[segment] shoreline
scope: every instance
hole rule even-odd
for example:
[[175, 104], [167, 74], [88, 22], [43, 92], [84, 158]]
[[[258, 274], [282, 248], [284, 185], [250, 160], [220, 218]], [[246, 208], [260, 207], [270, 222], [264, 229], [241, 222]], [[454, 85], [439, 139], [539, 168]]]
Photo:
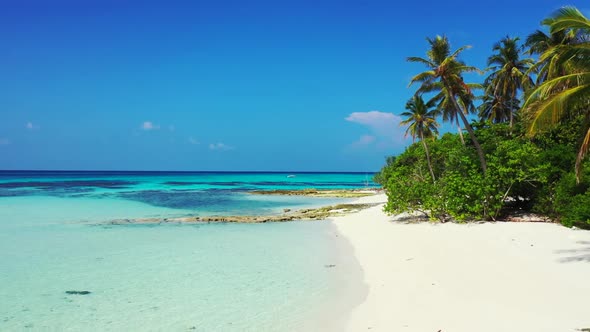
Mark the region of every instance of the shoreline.
[[[247, 195], [267, 197], [296, 196], [302, 196], [316, 198], [327, 198], [344, 199], [341, 203], [309, 205], [301, 208], [282, 208], [283, 213], [246, 215], [216, 214], [199, 216], [191, 213], [181, 215], [150, 217], [126, 218], [118, 218], [100, 222], [99, 224], [119, 225], [142, 224], [155, 224], [178, 223], [184, 224], [199, 223], [257, 223], [278, 222], [324, 220], [359, 212], [372, 207], [385, 204], [387, 199], [383, 189], [376, 188], [354, 189], [309, 189], [299, 189], [257, 190], [246, 192]], [[471, 224], [506, 222], [521, 222], [556, 223], [549, 218], [528, 212], [520, 212], [509, 215], [505, 218], [492, 221], [472, 221], [458, 222], [450, 219], [450, 223]], [[421, 223], [430, 221], [424, 213], [415, 211], [393, 215], [391, 220], [408, 223]]]
[[446, 223], [396, 223], [381, 210], [387, 196], [381, 194], [358, 199], [355, 203], [382, 203], [356, 213], [330, 219], [340, 234], [350, 242], [363, 272], [363, 282], [368, 288], [368, 294], [363, 302], [351, 310], [347, 325], [347, 331], [439, 331], [443, 332], [494, 331], [573, 331], [590, 327], [590, 320], [586, 308], [590, 293], [587, 279], [590, 274], [590, 231], [570, 229], [554, 223], [524, 222]]
[[368, 294], [368, 286], [364, 282], [364, 274], [360, 263], [354, 253], [354, 248], [349, 240], [341, 235], [338, 230], [336, 225], [330, 222], [328, 225], [330, 230], [325, 242], [330, 245], [327, 249], [331, 254], [332, 258], [328, 264], [324, 266], [326, 273], [329, 274], [329, 279], [331, 284], [339, 285], [338, 291], [332, 294], [324, 301], [316, 302], [312, 303], [313, 310], [311, 314], [305, 318], [305, 323], [294, 330], [303, 332], [310, 331], [332, 331], [337, 332], [344, 331], [347, 327], [347, 320], [354, 308], [364, 302]]

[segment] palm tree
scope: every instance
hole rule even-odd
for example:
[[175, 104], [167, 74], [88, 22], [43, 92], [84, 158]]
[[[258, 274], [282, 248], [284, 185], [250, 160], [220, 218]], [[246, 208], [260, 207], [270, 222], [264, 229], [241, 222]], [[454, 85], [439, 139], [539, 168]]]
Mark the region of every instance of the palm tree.
[[521, 59], [520, 54], [523, 48], [518, 45], [519, 37], [511, 38], [507, 36], [493, 46], [493, 51], [497, 52], [488, 58], [488, 64], [489, 68], [492, 72], [486, 79], [486, 95], [493, 96], [494, 100], [492, 104], [495, 107], [494, 112], [496, 119], [508, 120], [510, 128], [513, 128], [514, 118], [514, 113], [519, 109], [519, 103], [517, 97], [518, 92], [524, 90], [525, 87], [532, 85], [532, 81], [528, 73], [529, 69], [534, 63], [533, 59], [527, 58]]
[[[527, 37], [524, 45], [530, 49], [528, 51], [529, 55], [540, 55], [552, 49], [556, 49], [562, 46], [570, 45], [575, 43], [575, 35], [570, 31], [564, 31], [564, 30], [552, 32], [549, 35], [539, 29]], [[561, 75], [565, 75], [565, 69], [555, 65], [556, 58], [547, 54], [544, 59], [537, 62], [537, 63], [530, 67], [529, 73], [537, 72], [537, 77], [536, 84], [540, 84], [546, 80]]]
[[408, 101], [405, 107], [408, 112], [404, 112], [400, 115], [406, 117], [406, 119], [400, 122], [400, 125], [408, 125], [405, 136], [410, 134], [414, 142], [418, 137], [423, 145], [425, 152], [430, 173], [434, 183], [436, 180], [433, 169], [428, 148], [426, 141], [427, 138], [435, 138], [438, 134], [438, 127], [439, 125], [436, 120], [437, 110], [432, 108], [434, 103], [425, 103], [423, 99], [420, 95], [416, 95]]
[[[533, 135], [543, 129], [563, 119], [566, 114], [574, 109], [581, 109], [586, 115], [587, 120], [590, 120], [590, 20], [574, 7], [563, 7], [552, 16], [542, 22], [549, 27], [551, 34], [563, 33], [570, 36], [575, 36], [575, 41], [566, 45], [561, 44], [550, 47], [541, 54], [540, 62], [548, 62], [547, 66], [562, 69], [561, 73], [552, 69], [547, 70], [548, 77], [544, 82], [531, 92], [523, 107], [533, 115], [528, 134]], [[575, 169], [578, 182], [580, 181], [582, 162], [590, 148], [590, 121], [586, 121], [585, 131], [576, 161]]]
[[540, 30], [536, 30], [536, 31], [528, 36], [525, 42], [525, 46], [529, 48], [528, 52], [530, 56], [534, 54], [540, 55], [549, 49], [558, 45], [565, 45], [569, 44], [572, 40], [573, 36], [565, 31], [560, 31], [548, 34]]
[[480, 84], [469, 84], [464, 82], [463, 78], [463, 74], [470, 72], [480, 72], [477, 68], [466, 65], [456, 57], [463, 51], [469, 47], [466, 46], [462, 47], [451, 53], [450, 48], [450, 44], [446, 36], [437, 36], [433, 39], [427, 38], [430, 48], [427, 52], [427, 58], [415, 57], [409, 57], [407, 60], [411, 62], [416, 62], [424, 64], [428, 70], [417, 75], [412, 78], [410, 85], [419, 82], [421, 85], [416, 94], [428, 93], [432, 92], [436, 93], [432, 100], [438, 103], [438, 108], [444, 112], [448, 112], [446, 119], [452, 121], [460, 118], [468, 132], [478, 154], [483, 174], [485, 175], [487, 168], [485, 157], [482, 149], [469, 122], [465, 115], [474, 110], [473, 101], [475, 98], [472, 92], [472, 88], [479, 88]]
[[[460, 121], [455, 105], [449, 97], [449, 95], [441, 91], [430, 100], [436, 104], [438, 110], [442, 115], [442, 121], [457, 125], [457, 130], [461, 141], [464, 146], [466, 145], [463, 135], [463, 129], [461, 128]], [[473, 95], [462, 95], [456, 100], [458, 103], [462, 111], [466, 114], [473, 112]], [[428, 88], [424, 86], [420, 88], [423, 92], [426, 91], [430, 92], [433, 89], [438, 89], [437, 85], [434, 85]]]
[[[482, 97], [482, 102], [478, 108], [479, 111], [478, 116], [482, 119], [486, 119], [491, 121], [494, 123], [500, 123], [505, 122], [508, 117], [505, 110], [510, 110], [510, 101], [505, 100], [497, 97], [492, 94], [487, 93], [491, 88], [486, 85], [484, 89], [486, 92]], [[518, 100], [513, 100], [512, 103], [518, 103]]]

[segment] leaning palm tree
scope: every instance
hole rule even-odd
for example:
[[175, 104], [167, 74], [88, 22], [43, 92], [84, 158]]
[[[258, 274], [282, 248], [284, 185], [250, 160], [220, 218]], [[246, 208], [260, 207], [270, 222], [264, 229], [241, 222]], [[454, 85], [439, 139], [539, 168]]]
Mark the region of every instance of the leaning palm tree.
[[[547, 49], [540, 57], [540, 61], [546, 61], [550, 59], [550, 65], [563, 70], [563, 74], [559, 74], [554, 71], [547, 71], [551, 73], [556, 73], [555, 77], [550, 77], [530, 93], [523, 106], [531, 115], [531, 123], [529, 127], [529, 134], [532, 135], [562, 120], [567, 113], [575, 109], [581, 110], [585, 113], [587, 120], [590, 120], [590, 20], [574, 7], [563, 7], [552, 16], [542, 22], [549, 27], [551, 34], [562, 33], [575, 36], [577, 42], [566, 45], [558, 45]], [[580, 181], [582, 162], [590, 148], [590, 122], [586, 120], [585, 132], [577, 157], [575, 168], [577, 180]]]
[[415, 57], [409, 57], [407, 60], [411, 62], [417, 62], [423, 64], [429, 69], [413, 77], [410, 84], [422, 83], [416, 94], [429, 93], [436, 93], [432, 100], [437, 102], [440, 109], [444, 112], [449, 112], [447, 119], [450, 121], [460, 118], [468, 132], [478, 154], [483, 174], [485, 175], [487, 168], [485, 157], [483, 151], [465, 114], [474, 110], [473, 103], [474, 97], [472, 91], [473, 88], [479, 88], [479, 84], [469, 84], [464, 82], [463, 75], [469, 72], [480, 72], [477, 68], [466, 65], [458, 59], [458, 55], [468, 47], [462, 47], [451, 53], [450, 48], [450, 44], [447, 37], [438, 36], [433, 39], [427, 38], [430, 48], [427, 52], [427, 58]]
[[518, 45], [519, 37], [511, 38], [507, 36], [499, 42], [494, 45], [493, 50], [495, 53], [488, 58], [488, 70], [492, 71], [490, 75], [486, 78], [486, 95], [493, 96], [496, 102], [493, 106], [502, 108], [494, 111], [497, 120], [499, 116], [506, 116], [509, 123], [511, 129], [514, 123], [514, 114], [519, 108], [519, 103], [517, 98], [518, 91], [524, 91], [524, 88], [532, 85], [532, 80], [528, 74], [529, 69], [535, 62], [529, 58], [521, 58], [522, 47]]
[[[433, 84], [429, 86], [423, 86], [419, 89], [422, 93], [426, 92], [430, 92], [441, 89], [431, 100], [436, 105], [439, 112], [442, 116], [443, 122], [448, 122], [456, 125], [459, 136], [461, 141], [464, 146], [466, 145], [463, 135], [463, 130], [460, 123], [460, 118], [456, 110], [456, 104], [451, 99], [449, 94], [445, 90], [441, 88], [442, 84]], [[473, 113], [473, 95], [464, 94], [458, 97], [456, 100], [464, 114]]]
[[418, 138], [422, 143], [424, 148], [429, 169], [433, 182], [437, 181], [436, 180], [431, 161], [426, 139], [435, 138], [438, 134], [438, 129], [439, 125], [436, 120], [437, 110], [433, 108], [433, 103], [425, 103], [423, 99], [420, 95], [416, 95], [406, 103], [406, 108], [407, 112], [404, 112], [400, 115], [406, 117], [406, 119], [400, 122], [400, 125], [408, 125], [405, 136], [410, 134], [414, 142]]

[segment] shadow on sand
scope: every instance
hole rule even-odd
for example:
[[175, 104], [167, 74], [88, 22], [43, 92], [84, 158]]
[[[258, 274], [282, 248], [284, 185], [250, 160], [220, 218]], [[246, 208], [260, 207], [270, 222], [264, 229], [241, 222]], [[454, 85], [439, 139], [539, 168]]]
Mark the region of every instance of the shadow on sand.
[[576, 262], [586, 262], [590, 263], [590, 241], [578, 241], [577, 243], [583, 246], [576, 249], [559, 250], [555, 252], [559, 254], [566, 256], [559, 259], [559, 261], [563, 263]]

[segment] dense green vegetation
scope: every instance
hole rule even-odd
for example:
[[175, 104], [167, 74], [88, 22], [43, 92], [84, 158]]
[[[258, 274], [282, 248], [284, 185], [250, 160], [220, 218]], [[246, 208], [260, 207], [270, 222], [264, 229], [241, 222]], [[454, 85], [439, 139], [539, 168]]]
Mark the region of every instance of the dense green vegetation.
[[[427, 40], [429, 48], [425, 57], [409, 57], [408, 61], [423, 64], [427, 70], [412, 78], [410, 86], [418, 86], [415, 95], [406, 105], [403, 124], [415, 142], [398, 156], [388, 158], [387, 163], [374, 179], [386, 189], [388, 196], [387, 212], [396, 213], [407, 211], [423, 211], [435, 220], [497, 220], [517, 211], [530, 211], [551, 217], [565, 225], [590, 228], [590, 164], [586, 157], [590, 144], [590, 20], [574, 7], [564, 7], [542, 22], [548, 33], [538, 30], [523, 40], [508, 36], [494, 45], [488, 61], [488, 68], [482, 71], [463, 62], [459, 57], [468, 46], [453, 51], [447, 38], [439, 36]], [[438, 138], [439, 120], [458, 127], [458, 134], [447, 133]], [[482, 84], [464, 81], [465, 74], [474, 72], [487, 75]], [[468, 114], [477, 114], [477, 120], [468, 122]], [[462, 137], [465, 128], [469, 139]]]

